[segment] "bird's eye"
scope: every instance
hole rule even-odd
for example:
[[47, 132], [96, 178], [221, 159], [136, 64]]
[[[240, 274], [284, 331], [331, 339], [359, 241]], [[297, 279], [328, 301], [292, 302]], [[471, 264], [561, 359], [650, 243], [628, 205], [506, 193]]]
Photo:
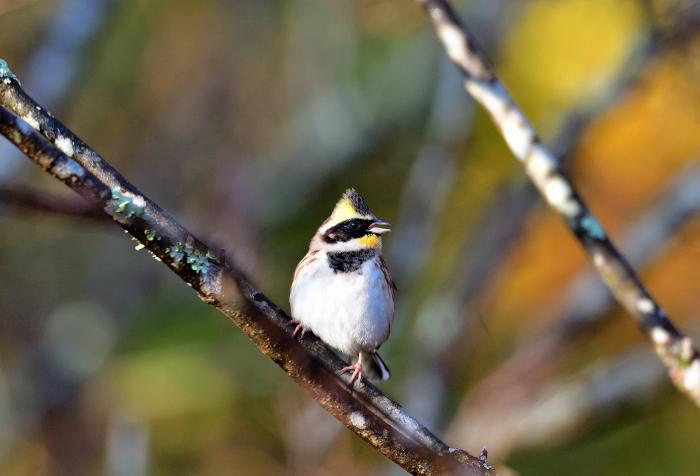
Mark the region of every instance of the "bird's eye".
[[359, 222], [355, 220], [353, 220], [348, 223], [348, 227], [352, 230], [358, 230], [360, 226]]

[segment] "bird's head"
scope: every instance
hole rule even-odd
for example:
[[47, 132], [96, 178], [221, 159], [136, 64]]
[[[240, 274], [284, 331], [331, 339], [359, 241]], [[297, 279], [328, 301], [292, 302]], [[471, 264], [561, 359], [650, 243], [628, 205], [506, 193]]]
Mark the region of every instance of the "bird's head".
[[321, 246], [331, 246], [337, 250], [353, 250], [365, 248], [381, 248], [381, 243], [380, 235], [389, 231], [388, 227], [383, 229], [380, 225], [389, 225], [389, 223], [376, 218], [365, 201], [356, 190], [351, 188], [346, 191], [336, 205], [331, 215], [318, 230], [316, 238]]

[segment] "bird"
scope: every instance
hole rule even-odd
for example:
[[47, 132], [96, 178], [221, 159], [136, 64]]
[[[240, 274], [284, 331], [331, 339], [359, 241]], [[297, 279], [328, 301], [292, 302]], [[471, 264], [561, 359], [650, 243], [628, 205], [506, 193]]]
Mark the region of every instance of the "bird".
[[342, 369], [341, 373], [352, 370], [350, 386], [356, 378], [361, 381], [364, 369], [367, 377], [383, 380], [390, 379], [390, 370], [376, 352], [389, 337], [394, 316], [394, 296], [396, 287], [382, 256], [382, 235], [391, 229], [381, 227], [391, 224], [375, 217], [365, 201], [354, 188], [349, 188], [342, 196], [335, 206], [330, 216], [317, 230], [310, 243], [309, 250], [296, 267], [291, 287], [290, 300], [292, 322], [297, 324], [293, 337], [302, 329], [302, 337], [308, 329], [335, 350], [347, 356], [358, 358], [357, 362]]

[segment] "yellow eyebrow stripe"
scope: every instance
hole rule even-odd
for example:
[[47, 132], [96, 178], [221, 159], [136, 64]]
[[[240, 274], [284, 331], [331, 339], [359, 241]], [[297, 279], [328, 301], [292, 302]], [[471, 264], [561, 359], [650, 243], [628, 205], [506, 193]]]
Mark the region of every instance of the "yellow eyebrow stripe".
[[345, 198], [345, 199], [339, 202], [334, 209], [332, 215], [332, 221], [335, 223], [339, 223], [344, 221], [350, 219], [358, 217], [358, 214], [352, 205], [349, 199]]

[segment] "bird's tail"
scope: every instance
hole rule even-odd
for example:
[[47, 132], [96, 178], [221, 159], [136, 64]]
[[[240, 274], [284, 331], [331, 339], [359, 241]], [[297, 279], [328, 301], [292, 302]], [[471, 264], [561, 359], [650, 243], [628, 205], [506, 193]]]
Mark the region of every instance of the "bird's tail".
[[371, 353], [363, 350], [362, 355], [362, 360], [363, 374], [364, 374], [371, 379], [376, 380], [388, 380], [391, 375], [387, 366], [377, 353]]

